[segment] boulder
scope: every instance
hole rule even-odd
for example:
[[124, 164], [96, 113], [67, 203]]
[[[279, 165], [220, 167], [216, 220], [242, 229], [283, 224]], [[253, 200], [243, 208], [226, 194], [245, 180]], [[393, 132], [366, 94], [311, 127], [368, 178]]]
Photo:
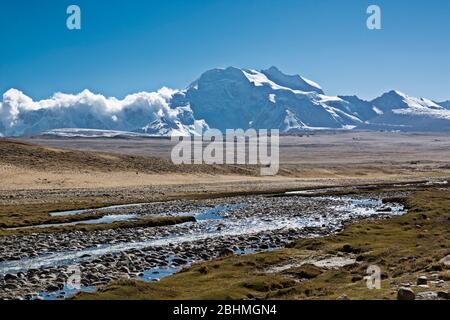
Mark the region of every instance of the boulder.
[[221, 249], [220, 256], [221, 257], [231, 256], [234, 255], [234, 251], [232, 249], [226, 248], [222, 250]]
[[417, 281], [417, 285], [427, 285], [427, 280], [428, 280], [426, 276], [422, 276], [418, 277]]
[[46, 291], [50, 292], [54, 292], [59, 290], [59, 287], [55, 285], [51, 284], [52, 285], [48, 285], [46, 288]]
[[449, 268], [450, 268], [450, 255], [447, 255], [447, 256], [443, 258], [439, 261], [440, 263], [441, 264], [446, 267]]
[[16, 280], [18, 279], [17, 275], [11, 274], [7, 274], [4, 276], [4, 280], [7, 281], [12, 280]]
[[130, 272], [129, 268], [125, 267], [127, 266], [123, 266], [119, 268], [119, 271], [129, 274]]
[[409, 288], [401, 287], [403, 288], [398, 289], [397, 296], [397, 300], [415, 300], [415, 295], [414, 291]]

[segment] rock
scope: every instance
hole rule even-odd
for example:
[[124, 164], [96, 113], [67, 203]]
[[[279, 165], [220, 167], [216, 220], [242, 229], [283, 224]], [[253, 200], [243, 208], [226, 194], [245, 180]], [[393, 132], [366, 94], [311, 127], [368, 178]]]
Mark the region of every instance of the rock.
[[403, 287], [410, 287], [412, 284], [408, 282], [406, 283], [401, 283], [400, 285]]
[[432, 273], [430, 277], [434, 279], [438, 279], [439, 277], [439, 273], [433, 273], [433, 275]]
[[203, 267], [200, 267], [198, 271], [199, 271], [199, 273], [203, 274], [207, 274], [209, 271], [207, 267], [205, 266], [201, 266]]
[[337, 300], [350, 300], [348, 296], [345, 294], [343, 294], [336, 299]]
[[447, 256], [443, 258], [439, 261], [440, 263], [441, 264], [447, 267], [450, 267], [450, 255], [447, 255]]
[[426, 271], [443, 271], [443, 266], [440, 264], [432, 264], [426, 268]]
[[409, 288], [407, 288], [403, 287], [399, 289], [397, 293], [397, 300], [415, 300], [415, 295], [414, 291]]
[[16, 284], [10, 283], [8, 283], [2, 286], [2, 287], [7, 289], [14, 290], [18, 289], [18, 286]]
[[18, 279], [17, 275], [11, 274], [7, 274], [4, 276], [4, 280], [7, 281], [12, 280], [16, 280]]
[[125, 267], [127, 266], [123, 266], [119, 268], [119, 271], [129, 274], [130, 272], [129, 268]]
[[46, 287], [46, 291], [50, 292], [54, 292], [59, 290], [59, 287], [55, 285], [50, 285]]
[[427, 285], [427, 282], [428, 280], [426, 276], [422, 276], [418, 277], [417, 281], [417, 285]]
[[345, 244], [339, 251], [346, 253], [352, 253], [359, 254], [361, 251], [361, 249], [352, 247], [351, 245], [347, 244]]
[[416, 298], [418, 300], [436, 300], [438, 297], [437, 292], [429, 291], [424, 291], [417, 293]]
[[153, 257], [146, 257], [145, 259], [147, 262], [157, 264], [161, 262], [160, 260]]
[[182, 265], [186, 264], [187, 262], [186, 260], [179, 258], [175, 258], [171, 261], [174, 263]]
[[441, 279], [437, 281], [436, 286], [437, 287], [443, 287], [445, 285], [445, 281]]
[[363, 278], [361, 275], [357, 275], [353, 276], [351, 281], [354, 282], [360, 281], [364, 279]]
[[222, 250], [219, 255], [221, 257], [230, 256], [234, 255], [234, 251], [232, 249], [226, 248]]
[[442, 299], [450, 299], [450, 296], [448, 291], [438, 291], [437, 294], [438, 297]]

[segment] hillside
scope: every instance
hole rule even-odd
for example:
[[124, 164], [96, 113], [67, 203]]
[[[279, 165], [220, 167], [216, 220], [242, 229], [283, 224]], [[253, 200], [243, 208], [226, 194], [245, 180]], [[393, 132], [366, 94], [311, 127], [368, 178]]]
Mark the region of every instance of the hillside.
[[12, 166], [24, 169], [30, 169], [39, 171], [56, 172], [83, 172], [90, 171], [107, 173], [110, 172], [126, 172], [152, 174], [176, 173], [181, 174], [228, 174], [251, 175], [259, 173], [255, 168], [240, 166], [216, 165], [175, 165], [169, 160], [146, 156], [136, 156], [113, 153], [72, 150], [41, 146], [14, 140], [0, 139], [0, 165]]

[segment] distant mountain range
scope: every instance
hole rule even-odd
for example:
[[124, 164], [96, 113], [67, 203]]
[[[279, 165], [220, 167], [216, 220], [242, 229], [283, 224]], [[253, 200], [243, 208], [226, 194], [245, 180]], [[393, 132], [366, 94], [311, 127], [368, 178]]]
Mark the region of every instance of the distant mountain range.
[[341, 129], [420, 131], [450, 131], [450, 101], [438, 103], [427, 99], [412, 97], [398, 91], [390, 91], [371, 101], [366, 101], [354, 96], [327, 96], [318, 84], [298, 75], [286, 75], [275, 67], [260, 71], [230, 67], [225, 69], [214, 69], [206, 72], [184, 90], [174, 90], [163, 88], [157, 92], [142, 92], [127, 96], [122, 101], [113, 97], [109, 98], [86, 90], [76, 95], [56, 93], [50, 99], [35, 101], [16, 89], [11, 89], [4, 93], [0, 108], [0, 135], [11, 136], [33, 135], [44, 133], [71, 136], [78, 136], [89, 133], [109, 135], [115, 135], [113, 131], [120, 132], [133, 132], [139, 135], [167, 136], [173, 133], [180, 135], [196, 135], [208, 128], [216, 128], [221, 130], [237, 128], [278, 129], [285, 134], [308, 130]]

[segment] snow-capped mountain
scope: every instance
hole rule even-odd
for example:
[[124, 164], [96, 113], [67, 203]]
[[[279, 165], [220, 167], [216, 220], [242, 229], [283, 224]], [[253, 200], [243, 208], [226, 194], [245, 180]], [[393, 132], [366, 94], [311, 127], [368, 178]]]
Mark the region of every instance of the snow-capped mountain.
[[428, 99], [412, 97], [398, 91], [390, 91], [371, 101], [372, 106], [383, 113], [378, 116], [369, 120], [364, 126], [365, 128], [410, 131], [446, 131], [450, 130], [450, 110]]
[[383, 94], [383, 95], [371, 101], [371, 103], [384, 113], [396, 110], [397, 113], [406, 112], [427, 112], [432, 111], [443, 110], [444, 108], [430, 100], [422, 98], [417, 98], [409, 96], [399, 91], [394, 90]]
[[172, 107], [176, 107], [189, 104], [197, 118], [204, 119], [210, 127], [222, 130], [229, 128], [270, 128], [275, 128], [285, 132], [289, 131], [316, 128], [344, 128], [357, 126], [363, 121], [353, 114], [353, 104], [339, 97], [325, 96], [319, 85], [302, 77], [285, 75], [273, 66], [267, 70], [259, 71], [230, 67], [225, 69], [214, 69], [206, 72], [185, 90], [174, 95], [171, 103]]
[[[411, 97], [398, 91], [390, 91], [371, 101], [366, 101], [354, 96], [327, 96], [319, 84], [298, 75], [286, 75], [275, 67], [260, 71], [230, 67], [225, 69], [213, 69], [204, 73], [184, 90], [174, 90], [163, 88], [156, 92], [142, 92], [130, 95], [121, 100], [113, 97], [105, 97], [86, 90], [76, 95], [57, 93], [47, 100], [35, 101], [17, 89], [11, 89], [4, 94], [0, 107], [0, 136], [9, 136], [32, 135], [50, 131], [53, 134], [66, 134], [81, 129], [91, 129], [123, 132], [128, 131], [147, 135], [168, 136], [172, 134], [181, 135], [198, 135], [209, 127], [222, 130], [235, 128], [278, 129], [283, 132], [324, 129], [347, 129], [425, 131], [450, 131], [450, 102], [436, 103], [427, 99]], [[69, 130], [56, 130], [52, 129], [73, 128]]]

